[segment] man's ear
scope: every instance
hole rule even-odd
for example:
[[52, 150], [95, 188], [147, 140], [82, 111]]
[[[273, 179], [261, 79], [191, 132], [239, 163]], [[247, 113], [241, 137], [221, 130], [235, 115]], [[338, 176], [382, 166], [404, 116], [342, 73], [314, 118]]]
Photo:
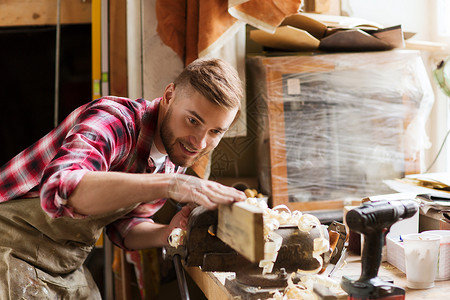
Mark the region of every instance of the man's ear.
[[166, 86], [163, 96], [162, 103], [165, 107], [168, 107], [171, 102], [173, 102], [175, 94], [175, 87], [174, 83], [171, 83]]

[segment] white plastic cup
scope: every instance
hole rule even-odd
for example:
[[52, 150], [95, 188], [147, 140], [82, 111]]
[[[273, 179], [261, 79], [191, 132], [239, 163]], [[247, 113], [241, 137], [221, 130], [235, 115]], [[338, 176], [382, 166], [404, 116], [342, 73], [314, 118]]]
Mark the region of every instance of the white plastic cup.
[[439, 235], [441, 237], [440, 244], [440, 248], [438, 262], [438, 270], [436, 276], [435, 281], [439, 281], [450, 280], [450, 230], [430, 230], [422, 233]]
[[404, 242], [405, 261], [407, 282], [407, 287], [414, 289], [426, 289], [434, 287], [434, 282], [436, 277], [440, 240], [440, 236], [434, 234], [422, 233], [412, 233], [414, 234], [401, 235]]

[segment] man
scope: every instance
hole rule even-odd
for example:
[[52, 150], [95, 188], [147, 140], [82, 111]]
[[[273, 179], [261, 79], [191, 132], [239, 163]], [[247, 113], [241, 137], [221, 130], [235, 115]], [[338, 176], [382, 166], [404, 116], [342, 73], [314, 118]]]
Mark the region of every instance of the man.
[[140, 249], [165, 246], [172, 228], [185, 226], [190, 210], [187, 205], [174, 216], [169, 225], [156, 224], [149, 218], [170, 198], [181, 203], [195, 203], [214, 210], [218, 204], [228, 204], [246, 199], [244, 193], [217, 183], [182, 174], [186, 168], [216, 147], [223, 136], [237, 118], [242, 96], [242, 85], [235, 70], [223, 61], [216, 59], [204, 59], [193, 62], [165, 89], [163, 97], [150, 102], [140, 99], [133, 101], [125, 98], [105, 97], [87, 104], [75, 110], [56, 128], [36, 143], [19, 154], [0, 169], [0, 275], [0, 299], [42, 298], [89, 299], [100, 298], [99, 292], [83, 264], [105, 225], [109, 237], [116, 244], [126, 249]]

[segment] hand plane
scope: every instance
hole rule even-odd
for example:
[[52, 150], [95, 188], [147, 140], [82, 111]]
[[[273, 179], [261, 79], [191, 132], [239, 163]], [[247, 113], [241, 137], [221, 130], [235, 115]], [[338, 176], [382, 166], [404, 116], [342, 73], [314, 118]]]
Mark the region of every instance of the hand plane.
[[[234, 205], [230, 207], [221, 207], [217, 210], [211, 211], [201, 207], [197, 207], [191, 212], [186, 233], [183, 244], [176, 248], [170, 247], [166, 248], [166, 255], [170, 257], [177, 254], [183, 261], [185, 266], [198, 266], [204, 271], [235, 272], [237, 281], [243, 284], [261, 286], [285, 286], [287, 279], [284, 274], [294, 272], [298, 270], [312, 271], [321, 267], [320, 262], [313, 256], [314, 248], [314, 239], [319, 237], [325, 233], [325, 238], [329, 239], [327, 230], [317, 227], [308, 232], [303, 232], [296, 226], [280, 226], [275, 232], [282, 237], [282, 242], [271, 273], [262, 275], [262, 270], [258, 263], [263, 257], [264, 247], [263, 234], [262, 213], [250, 209], [246, 216], [241, 216], [241, 208], [245, 210], [245, 206]], [[332, 250], [322, 254], [324, 266], [329, 262]], [[239, 235], [240, 230], [246, 232]], [[253, 223], [249, 224], [243, 219]]]

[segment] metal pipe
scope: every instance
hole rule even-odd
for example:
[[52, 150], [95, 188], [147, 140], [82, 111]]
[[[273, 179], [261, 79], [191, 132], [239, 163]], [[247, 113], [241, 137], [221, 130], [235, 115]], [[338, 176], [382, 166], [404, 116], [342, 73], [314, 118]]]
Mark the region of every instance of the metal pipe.
[[173, 260], [177, 277], [178, 284], [180, 292], [181, 299], [184, 300], [188, 300], [190, 299], [188, 290], [187, 283], [183, 267], [181, 262], [181, 258], [179, 254], [175, 254], [173, 257]]

